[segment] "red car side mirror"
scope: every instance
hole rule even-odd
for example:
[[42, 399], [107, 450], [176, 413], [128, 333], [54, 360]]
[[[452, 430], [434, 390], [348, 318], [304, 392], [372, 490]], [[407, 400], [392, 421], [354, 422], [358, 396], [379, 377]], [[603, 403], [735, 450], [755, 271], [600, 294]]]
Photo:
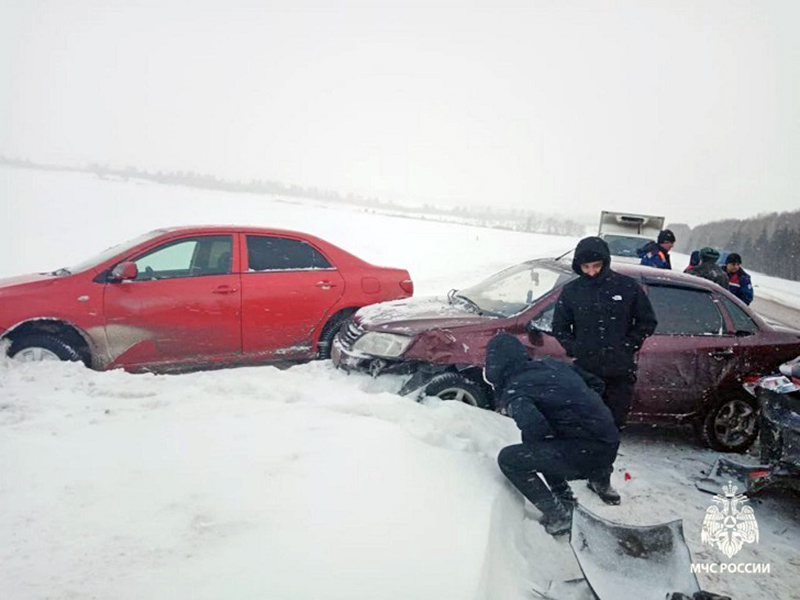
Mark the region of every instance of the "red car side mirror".
[[138, 270], [137, 265], [133, 262], [123, 262], [114, 267], [114, 268], [111, 272], [109, 279], [113, 281], [134, 280], [138, 275]]

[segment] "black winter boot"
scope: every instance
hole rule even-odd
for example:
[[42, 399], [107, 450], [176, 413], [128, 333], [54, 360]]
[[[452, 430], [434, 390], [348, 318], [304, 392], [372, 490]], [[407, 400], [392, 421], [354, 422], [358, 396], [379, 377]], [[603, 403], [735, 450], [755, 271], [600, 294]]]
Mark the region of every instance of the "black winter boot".
[[552, 486], [551, 491], [562, 506], [569, 511], [571, 511], [577, 503], [577, 501], [568, 482], [564, 482]]
[[613, 488], [610, 482], [610, 475], [597, 479], [589, 479], [587, 484], [589, 488], [597, 494], [604, 503], [611, 505], [619, 505], [621, 502], [620, 494]]
[[554, 537], [566, 534], [570, 532], [572, 523], [571, 512], [566, 509], [558, 503], [555, 509], [543, 514], [539, 521], [544, 527], [547, 533]]

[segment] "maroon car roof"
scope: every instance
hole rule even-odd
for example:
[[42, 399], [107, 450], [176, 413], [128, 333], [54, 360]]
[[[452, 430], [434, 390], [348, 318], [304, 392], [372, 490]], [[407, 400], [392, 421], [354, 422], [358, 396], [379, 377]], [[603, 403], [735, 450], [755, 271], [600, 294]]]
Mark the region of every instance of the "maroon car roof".
[[[663, 282], [663, 283], [678, 284], [684, 287], [690, 287], [710, 291], [720, 292], [721, 288], [716, 284], [703, 278], [681, 272], [627, 263], [617, 263], [611, 265], [612, 270], [639, 280], [648, 284]], [[528, 262], [534, 262], [547, 265], [565, 272], [574, 273], [571, 266], [571, 258], [567, 257], [561, 260], [551, 259], [538, 259]]]

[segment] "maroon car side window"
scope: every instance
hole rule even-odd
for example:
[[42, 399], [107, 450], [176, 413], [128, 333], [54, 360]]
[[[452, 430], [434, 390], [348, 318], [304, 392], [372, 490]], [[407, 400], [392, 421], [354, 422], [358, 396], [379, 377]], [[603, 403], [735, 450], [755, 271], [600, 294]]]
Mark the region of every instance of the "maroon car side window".
[[720, 296], [721, 301], [730, 315], [733, 322], [736, 333], [740, 335], [744, 333], [749, 334], [754, 334], [758, 332], [758, 326], [744, 311], [731, 300], [724, 296]]
[[724, 321], [721, 313], [709, 292], [693, 289], [668, 286], [650, 285], [649, 298], [658, 319], [658, 324], [655, 335], [722, 335], [724, 331]]

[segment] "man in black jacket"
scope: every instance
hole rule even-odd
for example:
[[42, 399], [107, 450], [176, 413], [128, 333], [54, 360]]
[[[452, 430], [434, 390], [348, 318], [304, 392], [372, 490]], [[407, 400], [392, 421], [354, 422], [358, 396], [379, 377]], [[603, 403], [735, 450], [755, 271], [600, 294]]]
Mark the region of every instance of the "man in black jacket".
[[506, 447], [499, 454], [498, 463], [502, 471], [524, 496], [542, 512], [542, 523], [549, 534], [558, 535], [569, 531], [571, 524], [571, 508], [575, 501], [567, 480], [584, 479], [597, 470], [609, 468], [614, 462], [619, 443], [619, 434], [611, 413], [598, 394], [590, 388], [584, 378], [602, 388], [602, 382], [575, 367], [553, 359], [529, 360], [523, 345], [518, 339], [508, 334], [501, 333], [492, 338], [487, 347], [485, 378], [494, 387], [498, 404], [517, 423], [522, 435], [522, 443]]
[[[580, 277], [565, 285], [556, 304], [553, 321], [553, 334], [579, 367], [602, 379], [605, 385], [604, 400], [610, 409], [618, 428], [622, 429], [630, 410], [636, 376], [636, 354], [646, 338], [654, 332], [657, 321], [650, 302], [642, 288], [633, 278], [616, 273], [610, 267], [610, 252], [605, 241], [597, 237], [589, 237], [579, 241], [571, 267]], [[604, 472], [599, 472], [589, 479], [589, 487], [609, 504], [619, 504], [620, 496], [610, 484], [611, 468]]]

